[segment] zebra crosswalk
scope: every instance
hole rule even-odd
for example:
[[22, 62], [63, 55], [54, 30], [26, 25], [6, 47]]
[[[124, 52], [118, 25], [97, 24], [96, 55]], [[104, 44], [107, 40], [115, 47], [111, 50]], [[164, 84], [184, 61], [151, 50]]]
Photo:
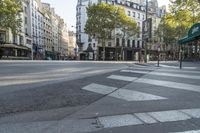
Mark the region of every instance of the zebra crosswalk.
[[193, 115], [193, 111], [200, 113], [200, 109], [187, 109], [187, 113], [185, 113], [185, 110], [169, 110], [165, 111], [149, 112], [141, 113], [129, 114], [117, 115], [113, 116], [109, 116], [99, 117], [98, 120], [100, 123], [100, 124], [104, 126], [104, 128], [109, 128], [127, 126], [131, 126], [136, 125], [147, 124], [169, 122], [173, 122], [187, 120], [195, 118], [199, 118], [199, 116], [195, 116]]
[[[147, 101], [149, 102], [153, 102], [157, 101], [157, 103], [161, 102], [163, 103], [171, 98], [168, 94], [160, 95], [161, 93], [156, 92], [156, 93], [149, 91], [144, 91], [144, 89], [148, 89], [148, 86], [154, 87], [158, 90], [160, 88], [164, 88], [176, 91], [178, 90], [184, 92], [184, 94], [188, 92], [199, 93], [200, 91], [200, 86], [198, 82], [200, 78], [198, 75], [199, 71], [192, 70], [182, 71], [177, 71], [173, 69], [150, 69], [143, 67], [144, 68], [134, 69], [135, 68], [121, 70], [117, 73], [113, 73], [105, 77], [106, 79], [113, 80], [117, 82], [122, 82], [126, 81], [127, 85], [123, 87], [118, 87], [102, 84], [92, 83], [82, 88], [84, 90], [90, 91], [95, 93], [102, 94], [106, 97], [123, 101], [123, 103], [128, 102], [132, 102], [128, 105], [132, 105], [136, 104], [138, 108], [139, 106], [135, 103], [139, 102], [143, 104]], [[136, 113], [127, 113], [123, 114], [113, 115], [100, 116], [96, 118], [98, 122], [102, 129], [106, 129], [120, 127], [133, 126], [142, 125], [157, 124], [171, 122], [187, 121], [193, 119], [200, 119], [200, 105], [189, 108], [185, 107], [178, 109], [170, 109], [172, 108], [167, 109], [167, 106], [164, 110], [158, 111], [160, 110], [154, 111], [139, 111]], [[189, 80], [196, 80], [196, 84], [192, 84], [187, 82], [180, 82], [169, 80], [163, 80], [162, 77], [166, 77], [173, 78], [182, 79], [186, 81]], [[195, 130], [189, 130], [181, 131], [180, 133], [200, 133], [200, 130], [193, 129]], [[130, 86], [130, 84], [134, 84], [138, 85], [139, 84], [147, 86], [142, 89], [135, 89], [134, 86]], [[158, 76], [158, 79], [151, 79], [150, 76]], [[180, 132], [171, 132], [174, 133], [178, 133]], [[184, 75], [182, 72], [184, 71]], [[140, 76], [137, 75], [140, 74]]]
[[200, 130], [190, 130], [192, 131], [188, 131], [178, 132], [171, 132], [174, 133], [200, 133]]

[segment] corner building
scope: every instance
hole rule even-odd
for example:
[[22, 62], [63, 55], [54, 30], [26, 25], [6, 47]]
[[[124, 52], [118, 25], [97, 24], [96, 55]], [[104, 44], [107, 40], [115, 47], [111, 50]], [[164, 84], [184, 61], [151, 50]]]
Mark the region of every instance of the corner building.
[[[125, 9], [126, 14], [136, 21], [137, 24], [140, 28], [140, 34], [137, 35], [132, 37], [125, 37], [125, 39], [119, 36], [118, 38], [116, 35], [115, 39], [106, 42], [105, 60], [126, 60], [124, 61], [133, 60], [139, 60], [144, 53], [145, 44], [144, 44], [142, 36], [142, 24], [146, 17], [146, 13], [145, 15], [146, 9], [145, 0], [128, 0], [130, 1], [124, 0], [78, 0], [77, 7], [77, 16], [76, 14], [77, 20], [76, 26], [77, 34], [77, 43], [79, 47], [79, 56], [80, 60], [102, 60], [103, 53], [103, 49], [101, 44], [96, 40], [94, 38], [90, 37], [85, 33], [84, 28], [87, 21], [87, 17], [86, 8], [87, 8], [89, 4], [96, 4], [100, 2], [107, 2], [105, 3], [121, 6]], [[160, 10], [162, 9], [158, 7], [157, 0], [153, 0], [149, 2], [152, 6], [148, 9], [150, 13], [151, 7], [155, 9], [155, 11], [153, 10], [150, 16], [155, 16], [156, 18], [160, 18], [163, 14], [162, 15], [163, 10], [167, 10], [166, 9]], [[115, 30], [114, 29], [113, 34], [121, 33], [119, 32], [121, 31]], [[156, 30], [157, 25], [159, 24], [156, 24], [152, 30]], [[155, 31], [151, 31], [152, 33]], [[121, 45], [124, 44], [123, 46]]]

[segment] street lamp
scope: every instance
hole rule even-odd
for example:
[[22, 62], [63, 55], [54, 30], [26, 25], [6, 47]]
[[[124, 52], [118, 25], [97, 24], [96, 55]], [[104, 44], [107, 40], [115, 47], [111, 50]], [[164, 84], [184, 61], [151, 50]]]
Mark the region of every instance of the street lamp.
[[[148, 42], [146, 38], [145, 44], [146, 42], [145, 47], [145, 63], [147, 63], [147, 42]], [[148, 0], [146, 0], [146, 12], [145, 10], [146, 16], [146, 23], [148, 19]]]
[[158, 58], [157, 67], [161, 66], [160, 65], [160, 50], [161, 50], [159, 46], [158, 48]]
[[182, 69], [182, 52], [183, 54], [182, 48], [180, 48], [180, 69]]

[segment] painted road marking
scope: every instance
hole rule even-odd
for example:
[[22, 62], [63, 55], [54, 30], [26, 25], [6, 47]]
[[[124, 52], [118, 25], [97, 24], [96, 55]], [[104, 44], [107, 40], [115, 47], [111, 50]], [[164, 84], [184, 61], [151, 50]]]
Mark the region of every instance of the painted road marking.
[[110, 94], [109, 96], [114, 97], [120, 99], [122, 99], [128, 101], [144, 101], [157, 100], [161, 100], [168, 99], [163, 97], [162, 97], [146, 93], [136, 91], [124, 89], [120, 89]]
[[[143, 124], [162, 123], [167, 122], [171, 122], [187, 120], [194, 118], [199, 118], [199, 116], [191, 116], [194, 115], [194, 111], [196, 111], [196, 113], [200, 114], [200, 109], [185, 109], [183, 110], [174, 110], [164, 111], [150, 112], [142, 113], [128, 114], [122, 115], [110, 116], [98, 117], [97, 120], [98, 120], [100, 125], [101, 125], [105, 128], [119, 127], [126, 126], [131, 126]], [[187, 110], [187, 114], [182, 112], [186, 110]], [[191, 133], [193, 132], [189, 132], [187, 133]], [[199, 132], [195, 132], [193, 133], [197, 133]]]
[[[107, 86], [93, 83], [91, 84], [86, 86], [81, 89], [93, 92], [100, 94], [104, 94], [104, 95], [109, 94], [110, 97], [112, 97], [128, 101], [143, 101], [158, 100], [162, 100], [167, 99], [167, 98], [159, 96], [146, 93], [130, 90], [125, 89], [121, 89], [117, 90], [118, 88]], [[110, 94], [108, 93], [112, 93]]]
[[166, 69], [162, 70], [164, 69], [160, 69], [156, 71], [159, 72], [176, 72], [180, 73], [178, 72], [183, 73], [196, 74], [200, 74], [200, 72], [199, 71], [187, 70], [180, 70], [176, 69], [178, 70], [170, 69]]
[[200, 133], [200, 130], [190, 130], [192, 131], [188, 131], [178, 132], [172, 132], [175, 133]]
[[103, 95], [108, 94], [118, 89], [116, 87], [112, 87], [98, 84], [93, 83], [89, 85], [82, 88], [84, 90], [85, 90], [97, 93], [101, 94], [105, 94]]
[[120, 127], [124, 126], [137, 125], [143, 124], [143, 122], [134, 116], [130, 114], [125, 115], [111, 116], [102, 117], [99, 117], [98, 120], [104, 128], [107, 128]]
[[158, 121], [146, 113], [136, 113], [135, 116], [136, 116], [145, 123], [149, 124], [158, 123]]
[[[180, 68], [177, 66], [172, 66], [160, 64], [161, 67], [170, 68]], [[189, 69], [194, 70], [192, 69], [197, 69], [197, 67], [182, 67], [185, 69]]]
[[142, 83], [143, 83], [159, 86], [173, 88], [178, 89], [191, 91], [200, 92], [200, 86], [190, 84], [180, 83], [168, 81], [156, 80], [141, 78], [133, 82]]
[[131, 70], [121, 70], [120, 72], [135, 73], [144, 74], [151, 73], [148, 71], [143, 71]]
[[173, 110], [174, 111], [170, 111], [156, 112], [148, 113], [148, 114], [157, 120], [161, 122], [166, 122], [179, 121], [184, 120], [191, 119], [191, 117], [179, 111]]
[[138, 78], [136, 77], [123, 76], [117, 75], [112, 75], [106, 78], [118, 80], [126, 81], [130, 82], [136, 80]]
[[183, 74], [178, 74], [170, 73], [152, 72], [143, 71], [129, 70], [121, 70], [120, 72], [134, 73], [143, 74], [153, 75], [162, 76], [177, 77], [182, 78], [186, 78], [189, 79], [187, 78], [192, 79], [200, 79], [200, 76], [195, 76]]
[[194, 118], [200, 118], [200, 109], [192, 109], [194, 110], [188, 109], [183, 110], [181, 111], [189, 115]]
[[183, 74], [179, 74], [169, 73], [163, 73], [157, 72], [148, 73], [151, 75], [166, 76], [175, 77], [183, 78], [196, 79], [200, 79], [200, 76], [195, 76]]

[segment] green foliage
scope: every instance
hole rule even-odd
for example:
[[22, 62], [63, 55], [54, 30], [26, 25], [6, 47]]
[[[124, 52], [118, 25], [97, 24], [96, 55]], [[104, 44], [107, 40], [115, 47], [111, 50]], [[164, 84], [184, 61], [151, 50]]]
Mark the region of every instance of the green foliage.
[[170, 44], [173, 42], [177, 41], [183, 37], [187, 35], [188, 31], [194, 23], [199, 22], [200, 20], [200, 7], [198, 1], [199, 0], [170, 0], [171, 3], [169, 7], [169, 13], [167, 14], [163, 17], [161, 22], [156, 33], [157, 34], [161, 37], [161, 35], [163, 39], [165, 44]]
[[122, 38], [128, 37], [126, 38], [128, 38], [133, 36], [139, 33], [139, 26], [138, 28], [137, 24], [133, 19], [126, 15], [124, 10], [122, 10], [121, 14], [120, 12], [120, 16], [119, 20], [120, 24], [119, 23], [120, 27], [119, 28], [122, 32]]
[[97, 39], [106, 40], [111, 39], [110, 37], [113, 30], [117, 28], [121, 30], [126, 34], [130, 36], [135, 34], [139, 31], [138, 30], [136, 22], [129, 17], [125, 14], [125, 10], [122, 8], [117, 6], [111, 5], [105, 3], [101, 3], [99, 4], [90, 6], [87, 8], [87, 12], [88, 18], [85, 28], [85, 32], [91, 36], [95, 34], [97, 38]]
[[22, 0], [1, 0], [0, 3], [0, 27], [4, 29], [8, 29], [10, 28], [15, 35], [18, 31], [21, 25], [21, 22], [20, 13], [22, 10]]
[[157, 29], [155, 34], [161, 39], [163, 39], [163, 42], [168, 45], [174, 43], [176, 40], [176, 35], [177, 37], [176, 32], [176, 28], [175, 28], [171, 26], [167, 23], [165, 23], [165, 19], [167, 18], [163, 17], [158, 27], [158, 29]]
[[[93, 36], [95, 33], [95, 37], [99, 40], [97, 41], [102, 43], [103, 50], [104, 52], [105, 53], [105, 41], [107, 40], [111, 40], [112, 38], [113, 32], [115, 29], [119, 29], [124, 33], [120, 36], [123, 36], [123, 38], [126, 36], [132, 36], [137, 33], [138, 33], [139, 29], [138, 30], [136, 22], [126, 15], [125, 12], [124, 8], [122, 8], [118, 6], [111, 5], [104, 3], [100, 3], [96, 5], [90, 5], [87, 9], [87, 14], [88, 18], [87, 22], [85, 26], [85, 31], [89, 36]], [[105, 54], [103, 56], [103, 61], [105, 58]]]
[[87, 9], [88, 20], [87, 21], [85, 28], [85, 32], [91, 36], [95, 34], [98, 39], [110, 39], [107, 37], [109, 37], [113, 29], [115, 28], [116, 24], [115, 17], [116, 19], [116, 13], [118, 9], [113, 6], [103, 3], [101, 3], [101, 4], [89, 6]]

